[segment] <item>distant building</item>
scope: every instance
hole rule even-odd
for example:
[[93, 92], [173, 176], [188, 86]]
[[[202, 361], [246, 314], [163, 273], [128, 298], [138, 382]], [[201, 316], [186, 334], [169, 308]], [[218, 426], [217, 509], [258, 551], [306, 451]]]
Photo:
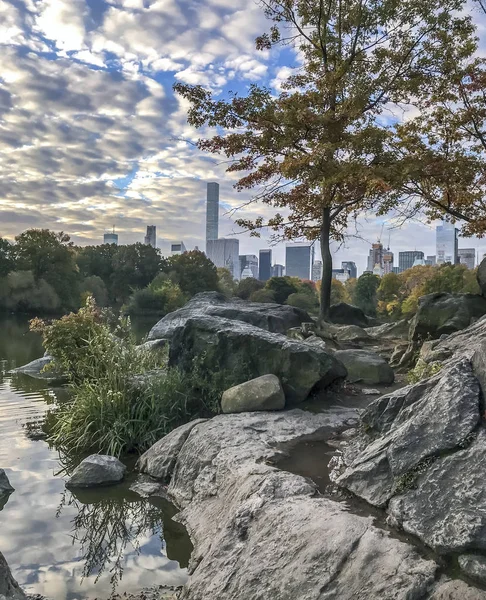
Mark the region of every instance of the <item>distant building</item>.
[[315, 249], [313, 243], [295, 243], [286, 245], [286, 276], [295, 277], [305, 280], [309, 280], [312, 275], [312, 268], [314, 260], [314, 255]]
[[332, 272], [332, 278], [337, 280], [343, 282], [343, 283], [349, 279], [350, 279], [350, 271], [346, 269], [333, 269]]
[[414, 263], [416, 259], [424, 259], [424, 252], [413, 250], [415, 251], [409, 251], [399, 252], [399, 265], [400, 272], [402, 272], [413, 267]]
[[357, 277], [357, 267], [354, 261], [343, 261], [341, 264], [341, 268], [345, 270], [348, 270], [350, 274], [350, 278], [356, 279]]
[[272, 274], [272, 250], [270, 249], [259, 250], [259, 280], [266, 281], [271, 278]]
[[285, 274], [285, 268], [283, 265], [279, 264], [274, 264], [276, 265], [273, 265], [271, 273], [272, 273], [272, 277], [283, 277]]
[[383, 268], [377, 263], [374, 268], [372, 272], [375, 275], [382, 277], [384, 273], [383, 272]]
[[372, 243], [372, 247], [369, 253], [367, 268], [368, 271], [373, 271], [377, 265], [382, 272], [383, 270], [383, 256], [384, 252], [382, 242]]
[[476, 250], [473, 248], [467, 248], [465, 249], [458, 249], [458, 256], [460, 264], [466, 265], [468, 269], [475, 269]]
[[383, 252], [383, 274], [387, 274], [393, 272], [394, 254], [389, 248]]
[[430, 255], [426, 257], [426, 264], [430, 264], [431, 266], [435, 266], [436, 264], [436, 255]]
[[312, 281], [316, 282], [322, 280], [323, 266], [322, 261], [318, 261], [316, 260], [313, 265], [312, 270]]
[[105, 233], [103, 237], [103, 243], [106, 244], [111, 244], [118, 245], [118, 233], [117, 235], [114, 231], [110, 233]]
[[183, 241], [179, 242], [173, 243], [171, 245], [171, 254], [174, 255], [179, 255], [184, 253], [187, 251]]
[[246, 266], [241, 273], [241, 277], [240, 275], [241, 280], [242, 280], [249, 278], [254, 278], [254, 275], [250, 267], [248, 266]]
[[207, 183], [207, 192], [206, 215], [206, 242], [218, 239], [219, 221], [219, 184], [215, 182]]
[[425, 266], [434, 266], [433, 261], [428, 258], [427, 257], [424, 261]]
[[258, 266], [258, 257], [255, 255], [239, 255], [240, 268], [241, 275], [245, 269], [249, 268], [251, 273], [250, 277], [257, 279], [259, 275]]
[[156, 248], [156, 226], [154, 225], [150, 225], [148, 226], [147, 227], [147, 231], [146, 235], [144, 239], [144, 243], [153, 247], [154, 248]]
[[396, 274], [400, 274], [402, 271], [400, 267], [393, 267], [392, 272]]
[[425, 266], [426, 264], [426, 262], [424, 258], [419, 258], [417, 257], [414, 262], [412, 266], [412, 268], [418, 266]]
[[230, 239], [220, 238], [221, 239], [207, 240], [207, 256], [213, 263], [216, 267], [223, 268], [227, 268], [234, 279], [239, 281], [241, 274], [240, 270], [239, 251], [239, 240], [234, 238]]
[[438, 266], [445, 263], [458, 264], [458, 231], [452, 223], [446, 221], [442, 221], [442, 225], [436, 227], [436, 259]]

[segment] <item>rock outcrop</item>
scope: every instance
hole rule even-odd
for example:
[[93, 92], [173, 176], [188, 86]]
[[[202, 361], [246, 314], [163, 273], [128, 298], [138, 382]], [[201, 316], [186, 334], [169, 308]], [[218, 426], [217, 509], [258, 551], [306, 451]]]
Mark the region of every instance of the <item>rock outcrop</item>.
[[7, 476], [4, 470], [0, 468], [0, 496], [8, 495], [12, 493], [14, 489], [11, 485]]
[[[247, 413], [236, 415], [222, 415], [180, 431], [173, 431], [142, 456], [138, 464], [139, 469], [151, 477], [163, 476], [169, 482], [168, 495], [182, 509], [177, 519], [185, 523], [195, 547], [189, 566], [190, 579], [181, 592], [180, 600], [232, 600], [239, 598], [292, 600], [298, 599], [333, 600], [429, 600], [433, 599], [472, 600], [485, 597], [484, 593], [460, 581], [443, 578], [435, 561], [424, 558], [410, 544], [391, 537], [388, 532], [373, 525], [371, 519], [353, 514], [347, 506], [319, 495], [315, 484], [301, 476], [276, 469], [273, 465], [282, 450], [302, 439], [326, 439], [349, 424], [353, 414], [345, 409], [335, 409], [314, 415], [296, 409], [280, 413]], [[171, 456], [172, 469], [159, 469], [158, 462]], [[150, 490], [150, 486], [144, 486], [144, 493]]]
[[20, 587], [13, 577], [5, 558], [0, 551], [0, 600], [6, 599], [7, 600], [27, 600], [27, 596]]
[[335, 382], [344, 379], [346, 372], [345, 366], [330, 353], [317, 346], [313, 346], [302, 341], [292, 340], [281, 334], [272, 333], [246, 323], [223, 318], [203, 315], [177, 321], [173, 320], [170, 327], [170, 341], [169, 364], [187, 370], [192, 368], [194, 359], [203, 357], [204, 365], [211, 371], [224, 371], [230, 375], [234, 383], [240, 383], [263, 375], [274, 374], [282, 381], [287, 404], [296, 404], [306, 399], [313, 390], [324, 389]]
[[486, 314], [486, 299], [479, 295], [469, 294], [458, 294], [436, 293], [420, 297], [418, 311], [411, 322], [409, 336], [412, 341], [431, 339], [438, 339], [443, 335], [462, 330], [470, 326], [473, 322]]
[[216, 292], [205, 292], [196, 295], [182, 308], [167, 315], [154, 326], [148, 336], [148, 340], [170, 339], [172, 331], [178, 328], [187, 320], [196, 317], [206, 316], [219, 317], [236, 321], [240, 321], [274, 333], [284, 333], [292, 328], [299, 327], [305, 322], [312, 322], [311, 318], [306, 311], [295, 307], [277, 304], [248, 302], [234, 298], [229, 299], [225, 296]]
[[117, 483], [123, 479], [126, 469], [125, 465], [116, 458], [112, 456], [95, 454], [86, 458], [80, 463], [66, 483], [66, 487], [90, 487]]
[[329, 318], [334, 324], [350, 325], [355, 325], [363, 328], [367, 327], [371, 324], [369, 319], [362, 310], [358, 307], [343, 302], [330, 306]]
[[354, 349], [344, 350], [335, 352], [335, 356], [344, 364], [348, 372], [348, 380], [352, 382], [356, 382], [360, 381], [368, 385], [377, 384], [392, 384], [394, 381], [394, 372], [385, 359], [373, 352], [366, 350]]
[[486, 259], [483, 259], [480, 264], [477, 271], [477, 280], [483, 296], [486, 296]]
[[222, 396], [221, 405], [223, 413], [234, 413], [269, 410], [282, 410], [285, 406], [285, 395], [279, 379], [274, 375], [265, 375], [225, 390]]

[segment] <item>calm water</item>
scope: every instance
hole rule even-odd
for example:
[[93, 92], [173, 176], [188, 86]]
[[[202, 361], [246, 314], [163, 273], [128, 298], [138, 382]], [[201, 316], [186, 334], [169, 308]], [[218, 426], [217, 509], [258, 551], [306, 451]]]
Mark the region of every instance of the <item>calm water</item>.
[[[51, 405], [61, 398], [63, 390], [48, 389], [43, 383], [24, 376], [7, 376], [8, 370], [43, 355], [39, 336], [29, 333], [27, 319], [0, 318], [0, 467], [4, 468], [15, 490], [4, 506], [0, 505], [0, 550], [5, 556], [18, 582], [30, 593], [39, 593], [55, 600], [94, 598], [108, 598], [117, 583], [117, 593], [132, 592], [154, 585], [182, 585], [187, 579], [185, 567], [192, 547], [184, 529], [171, 519], [176, 510], [164, 500], [142, 501], [128, 489], [131, 479], [121, 485], [73, 494], [64, 488], [63, 458], [40, 437], [41, 427]], [[138, 335], [149, 329], [151, 323], [137, 324]]]

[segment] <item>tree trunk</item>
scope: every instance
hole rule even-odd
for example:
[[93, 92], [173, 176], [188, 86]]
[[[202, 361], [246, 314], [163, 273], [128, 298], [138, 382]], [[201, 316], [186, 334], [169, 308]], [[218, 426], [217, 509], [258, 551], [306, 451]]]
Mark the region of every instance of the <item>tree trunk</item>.
[[323, 322], [329, 320], [329, 312], [331, 301], [332, 264], [332, 257], [330, 249], [330, 230], [331, 224], [330, 207], [323, 208], [320, 238], [322, 265], [322, 276], [320, 296], [320, 305], [319, 322]]

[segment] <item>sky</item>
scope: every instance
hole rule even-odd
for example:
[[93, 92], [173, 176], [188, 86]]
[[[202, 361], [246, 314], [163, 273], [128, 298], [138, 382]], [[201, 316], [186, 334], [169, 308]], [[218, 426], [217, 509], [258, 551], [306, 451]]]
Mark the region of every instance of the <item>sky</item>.
[[[220, 182], [220, 237], [238, 235], [241, 254], [257, 254], [259, 248], [269, 247], [269, 233], [258, 239], [239, 233], [232, 219], [233, 210], [251, 197], [233, 190], [235, 176], [230, 177], [221, 158], [202, 153], [193, 145], [200, 135], [186, 123], [187, 103], [172, 93], [174, 82], [206, 85], [223, 96], [232, 90], [243, 94], [252, 82], [278, 89], [294, 59], [289, 52], [256, 52], [253, 39], [269, 28], [259, 4], [251, 0], [4, 0], [0, 1], [0, 236], [12, 239], [26, 228], [39, 227], [68, 232], [77, 245], [101, 243], [104, 232], [115, 226], [121, 244], [143, 241], [147, 224], [156, 224], [161, 253], [168, 254], [171, 242], [183, 240], [187, 248], [204, 247], [206, 181]], [[354, 260], [362, 272], [371, 243], [381, 238], [395, 252], [417, 249], [435, 255], [435, 226], [413, 221], [399, 229], [391, 228], [392, 220], [363, 215], [357, 228], [353, 225], [345, 245], [333, 248], [336, 265], [342, 260]], [[460, 247], [476, 247], [481, 255], [486, 251], [486, 241], [461, 240]], [[274, 262], [284, 263], [284, 244], [273, 247]], [[263, 208], [253, 205], [243, 213], [248, 217], [266, 214]]]

